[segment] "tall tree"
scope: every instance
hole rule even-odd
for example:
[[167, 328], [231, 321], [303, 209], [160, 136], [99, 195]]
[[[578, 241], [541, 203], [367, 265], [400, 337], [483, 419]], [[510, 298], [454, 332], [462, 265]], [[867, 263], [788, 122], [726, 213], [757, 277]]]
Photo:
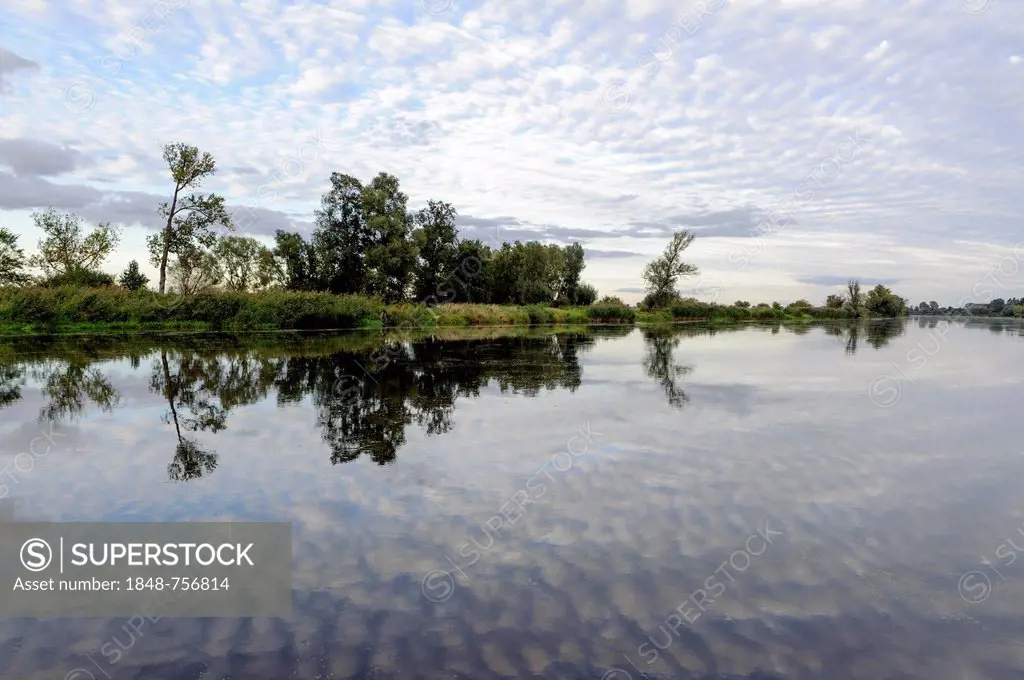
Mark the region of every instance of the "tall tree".
[[6, 228], [0, 226], [0, 285], [23, 285], [31, 281], [26, 269], [28, 263], [23, 251], [18, 245], [18, 235]]
[[699, 270], [697, 266], [683, 262], [681, 258], [683, 253], [693, 242], [695, 235], [687, 230], [683, 230], [673, 235], [662, 256], [651, 262], [647, 265], [643, 273], [643, 278], [646, 284], [647, 292], [646, 302], [648, 306], [655, 307], [663, 305], [678, 297], [678, 292], [676, 287], [679, 277], [698, 274]]
[[863, 298], [859, 281], [854, 279], [850, 279], [847, 284], [846, 305], [850, 311], [859, 316], [863, 307]]
[[290, 233], [278, 229], [275, 234], [275, 246], [273, 252], [285, 289], [292, 291], [312, 291], [318, 289], [316, 252], [312, 244], [308, 242], [298, 233]]
[[463, 240], [458, 243], [457, 260], [458, 264], [453, 284], [456, 289], [455, 301], [477, 303], [486, 303], [492, 301], [493, 280], [493, 272], [492, 253], [490, 248], [479, 240]]
[[367, 277], [369, 293], [379, 296], [389, 303], [403, 300], [408, 294], [416, 262], [416, 249], [411, 237], [411, 216], [407, 211], [408, 196], [400, 191], [398, 178], [387, 173], [379, 173], [362, 191], [362, 201], [369, 238], [369, 247], [366, 252]]
[[417, 212], [414, 218], [413, 240], [417, 248], [419, 256], [415, 273], [414, 296], [418, 301], [437, 300], [448, 302], [457, 294], [452, 284], [458, 261], [458, 246], [457, 231], [454, 220], [457, 213], [453, 206], [444, 202], [430, 200], [426, 207]]
[[[159, 270], [159, 292], [164, 294], [167, 275], [168, 258], [171, 253], [180, 254], [196, 246], [209, 248], [215, 243], [217, 235], [213, 228], [219, 225], [230, 231], [234, 230], [234, 223], [225, 206], [223, 197], [213, 193], [205, 194], [195, 193], [205, 179], [214, 175], [216, 171], [216, 164], [210, 152], [200, 152], [197, 147], [178, 142], [164, 146], [163, 157], [168, 166], [174, 185], [171, 201], [159, 204], [159, 212], [166, 220], [164, 228], [147, 239], [152, 261]], [[193, 191], [186, 195], [182, 193], [186, 191]]]
[[370, 246], [370, 239], [363, 203], [363, 185], [359, 180], [351, 176], [335, 172], [330, 176], [331, 188], [321, 199], [321, 206], [315, 213], [315, 228], [312, 241], [312, 249], [315, 259], [315, 272], [316, 288], [337, 294], [364, 292], [366, 277], [366, 253]]
[[34, 224], [46, 235], [38, 243], [39, 253], [31, 258], [30, 264], [38, 267], [48, 276], [66, 276], [81, 271], [94, 272], [117, 246], [120, 240], [120, 230], [108, 223], [101, 223], [89, 233], [85, 233], [82, 219], [71, 213], [61, 214], [51, 207], [47, 211], [32, 213]]
[[584, 251], [580, 243], [574, 243], [564, 248], [559, 279], [558, 296], [573, 304], [581, 304], [578, 293], [581, 275], [585, 266], [584, 259]]

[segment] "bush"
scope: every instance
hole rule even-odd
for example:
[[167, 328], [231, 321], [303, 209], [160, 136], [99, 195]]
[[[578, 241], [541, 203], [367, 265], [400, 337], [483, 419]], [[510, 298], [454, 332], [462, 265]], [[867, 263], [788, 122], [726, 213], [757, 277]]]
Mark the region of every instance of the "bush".
[[583, 283], [577, 287], [575, 295], [575, 304], [582, 306], [588, 306], [593, 304], [597, 298], [598, 292], [596, 288], [589, 284]]
[[113, 287], [115, 281], [113, 276], [102, 271], [77, 268], [63, 274], [55, 275], [41, 281], [39, 285], [49, 288], [74, 287], [97, 288]]
[[529, 317], [529, 323], [532, 325], [552, 324], [556, 322], [556, 316], [554, 311], [549, 307], [545, 307], [541, 305], [528, 305], [525, 310]]
[[271, 328], [292, 329], [322, 329], [358, 327], [378, 318], [381, 307], [378, 301], [361, 296], [338, 296], [327, 293], [205, 293], [185, 297], [116, 288], [100, 289], [66, 287], [60, 288], [35, 287], [31, 288], [5, 290], [0, 300], [0, 318], [6, 322], [50, 327], [61, 324], [100, 323], [151, 323], [158, 322], [203, 323], [214, 329], [233, 329], [237, 330]]
[[605, 323], [633, 323], [636, 318], [636, 309], [622, 304], [608, 304], [603, 302], [591, 306], [587, 308], [587, 316], [593, 320]]
[[705, 303], [691, 299], [681, 300], [671, 306], [670, 311], [673, 318], [686, 319], [710, 319], [712, 316], [711, 306]]

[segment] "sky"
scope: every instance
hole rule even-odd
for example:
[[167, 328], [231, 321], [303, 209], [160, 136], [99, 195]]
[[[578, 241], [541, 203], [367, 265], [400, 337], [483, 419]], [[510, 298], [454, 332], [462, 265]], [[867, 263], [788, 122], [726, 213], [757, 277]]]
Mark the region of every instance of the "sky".
[[122, 244], [103, 268], [114, 273], [135, 258], [152, 277], [144, 240], [160, 224], [156, 208], [173, 191], [161, 147], [182, 140], [214, 155], [219, 171], [202, 188], [224, 194], [243, 232], [270, 243], [276, 229], [311, 232], [314, 213], [334, 171], [369, 180], [380, 171], [398, 176], [414, 210], [431, 199], [451, 202], [459, 212], [460, 235], [494, 245], [518, 239], [585, 246], [584, 281], [632, 303], [642, 298], [642, 267], [662, 251], [674, 230], [691, 229], [697, 236], [686, 257], [702, 271], [679, 285], [683, 294], [721, 302], [808, 299], [818, 304], [853, 276], [866, 285], [884, 283], [906, 298], [950, 304], [1024, 296], [1024, 134], [1024, 3], [1020, 0], [400, 0], [168, 0], [126, 3], [107, 0], [19, 0], [0, 11], [0, 224], [14, 230], [30, 253], [39, 237], [30, 213], [49, 207], [123, 225]]

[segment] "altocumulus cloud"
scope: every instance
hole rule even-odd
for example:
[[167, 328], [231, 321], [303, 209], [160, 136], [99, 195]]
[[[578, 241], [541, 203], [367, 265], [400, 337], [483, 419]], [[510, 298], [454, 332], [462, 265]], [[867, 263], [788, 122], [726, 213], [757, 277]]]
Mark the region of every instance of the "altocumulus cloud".
[[[449, 201], [458, 208], [465, 236], [484, 240], [580, 241], [591, 253], [657, 253], [673, 229], [690, 228], [699, 236], [688, 256], [707, 274], [731, 283], [727, 295], [753, 301], [774, 294], [795, 299], [815, 272], [863, 271], [881, 280], [899, 279], [903, 295], [958, 298], [1017, 241], [1024, 206], [1023, 86], [1024, 3], [994, 1], [981, 13], [963, 12], [962, 3], [902, 3], [874, 13], [853, 2], [725, 2], [684, 38], [668, 40], [691, 6], [667, 0], [576, 7], [537, 0], [466, 0], [444, 3], [350, 3], [338, 7], [311, 0], [269, 0], [263, 3], [181, 4], [153, 31], [146, 31], [147, 2], [112, 13], [98, 3], [12, 3], [0, 53], [4, 124], [0, 134], [0, 222], [29, 234], [28, 211], [50, 205], [152, 229], [155, 207], [169, 190], [159, 161], [161, 143], [181, 139], [213, 152], [223, 170], [204, 188], [221, 192], [232, 206], [263, 211], [248, 229], [267, 238], [277, 227], [306, 230], [332, 170], [368, 179], [381, 170], [397, 174], [415, 209], [429, 198]], [[332, 144], [280, 187], [276, 203], [256, 203], [254, 191], [319, 130]], [[584, 276], [620, 289], [639, 288], [641, 267], [594, 255]], [[760, 230], [765, 215], [807, 186], [813, 192], [778, 231]], [[758, 247], [746, 273], [729, 273], [727, 253], [755, 241]], [[75, 84], [93, 96], [89, 109], [74, 111], [54, 103]], [[600, 95], [614, 81], [629, 90], [627, 110], [612, 110]], [[857, 135], [868, 141], [835, 169], [844, 140]], [[817, 167], [829, 171], [822, 183], [803, 185]], [[132, 246], [127, 238], [121, 258], [146, 258]], [[955, 250], [957, 268], [945, 266]]]

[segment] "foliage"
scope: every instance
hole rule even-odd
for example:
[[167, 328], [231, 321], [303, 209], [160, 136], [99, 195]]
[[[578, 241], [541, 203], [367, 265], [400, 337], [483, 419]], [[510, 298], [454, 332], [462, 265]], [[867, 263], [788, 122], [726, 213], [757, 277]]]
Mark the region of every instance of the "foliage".
[[598, 292], [596, 288], [590, 284], [584, 283], [576, 285], [575, 289], [574, 304], [582, 306], [586, 306], [594, 304], [597, 298]]
[[178, 254], [168, 267], [167, 273], [170, 286], [168, 290], [173, 291], [180, 295], [193, 295], [204, 291], [208, 291], [222, 281], [224, 274], [214, 255], [210, 252], [196, 247], [187, 249]]
[[602, 302], [586, 307], [588, 317], [596, 321], [607, 323], [623, 323], [632, 324], [636, 319], [636, 309], [620, 303], [608, 302]]
[[[205, 179], [214, 175], [216, 171], [216, 164], [210, 152], [200, 152], [197, 147], [179, 142], [164, 145], [163, 157], [168, 166], [174, 186], [171, 202], [160, 203], [158, 213], [166, 219], [164, 229], [146, 239], [153, 265], [157, 267], [160, 273], [158, 290], [161, 294], [165, 291], [169, 258], [171, 254], [181, 255], [191, 250], [211, 247], [215, 242], [217, 235], [213, 228], [220, 226], [230, 231], [234, 229], [234, 223], [227, 211], [223, 197], [216, 194], [205, 194], [195, 193]], [[182, 195], [187, 189], [194, 192]]]
[[32, 216], [35, 226], [46, 235], [38, 243], [39, 252], [30, 259], [30, 264], [39, 268], [46, 277], [60, 277], [84, 270], [96, 270], [116, 247], [120, 240], [120, 230], [108, 223], [101, 223], [86, 235], [82, 219], [71, 213], [58, 213], [53, 207], [44, 212], [34, 212]]
[[277, 230], [275, 236], [275, 247], [272, 252], [276, 262], [276, 266], [285, 288], [291, 291], [314, 291], [318, 285], [317, 276], [317, 262], [313, 245], [303, 239], [299, 233], [289, 233], [282, 230]]
[[676, 287], [679, 277], [697, 274], [700, 270], [694, 265], [682, 262], [681, 257], [683, 253], [693, 242], [695, 235], [686, 230], [674, 234], [663, 255], [648, 264], [642, 274], [648, 291], [644, 306], [651, 309], [671, 305], [678, 296]]
[[[416, 266], [413, 297], [429, 304], [437, 301], [439, 295], [447, 297], [446, 293], [441, 292], [442, 285], [450, 281], [456, 272], [459, 260], [458, 235], [454, 220], [457, 212], [453, 206], [444, 202], [432, 200], [414, 216], [415, 229], [412, 235], [418, 254]], [[446, 288], [454, 296], [454, 288]]]
[[408, 196], [400, 191], [398, 179], [393, 175], [381, 172], [362, 191], [361, 200], [368, 237], [368, 246], [365, 252], [366, 275], [364, 293], [379, 296], [387, 302], [397, 302], [405, 299], [409, 291], [416, 263], [416, 250], [411, 238], [411, 217], [407, 211]]
[[38, 282], [40, 286], [51, 288], [63, 287], [68, 286], [86, 288], [100, 288], [114, 286], [115, 280], [113, 276], [101, 271], [82, 268], [76, 268], [69, 271], [47, 277]]
[[32, 287], [14, 290], [0, 298], [0, 322], [50, 326], [92, 323], [158, 324], [167, 323], [199, 323], [210, 329], [311, 329], [350, 328], [364, 326], [379, 315], [380, 303], [364, 296], [336, 296], [325, 293], [266, 292], [257, 294], [202, 292], [185, 297], [159, 293], [143, 294], [119, 288], [91, 289], [76, 287], [51, 288]]
[[843, 308], [855, 316], [860, 316], [863, 312], [863, 298], [859, 281], [850, 278], [847, 285], [847, 292], [844, 301]]
[[587, 284], [581, 284], [580, 279], [584, 266], [584, 251], [580, 243], [574, 243], [561, 249], [561, 258], [556, 260], [558, 283], [555, 298], [564, 300], [571, 304], [582, 305], [590, 305], [596, 298], [597, 290]]
[[277, 263], [271, 250], [252, 237], [240, 236], [227, 236], [219, 239], [212, 250], [212, 255], [216, 260], [223, 277], [223, 285], [228, 292], [252, 292], [265, 289], [273, 284], [278, 279], [278, 270]]
[[902, 298], [896, 295], [887, 287], [880, 283], [868, 292], [863, 306], [872, 314], [878, 316], [894, 318], [899, 316], [903, 316], [906, 312], [906, 301]]
[[138, 262], [135, 260], [131, 260], [119, 280], [120, 286], [128, 290], [136, 291], [144, 288], [150, 279], [140, 271]]
[[23, 251], [18, 245], [18, 235], [6, 228], [0, 226], [0, 286], [7, 285], [25, 285], [31, 280], [26, 270], [28, 263]]

